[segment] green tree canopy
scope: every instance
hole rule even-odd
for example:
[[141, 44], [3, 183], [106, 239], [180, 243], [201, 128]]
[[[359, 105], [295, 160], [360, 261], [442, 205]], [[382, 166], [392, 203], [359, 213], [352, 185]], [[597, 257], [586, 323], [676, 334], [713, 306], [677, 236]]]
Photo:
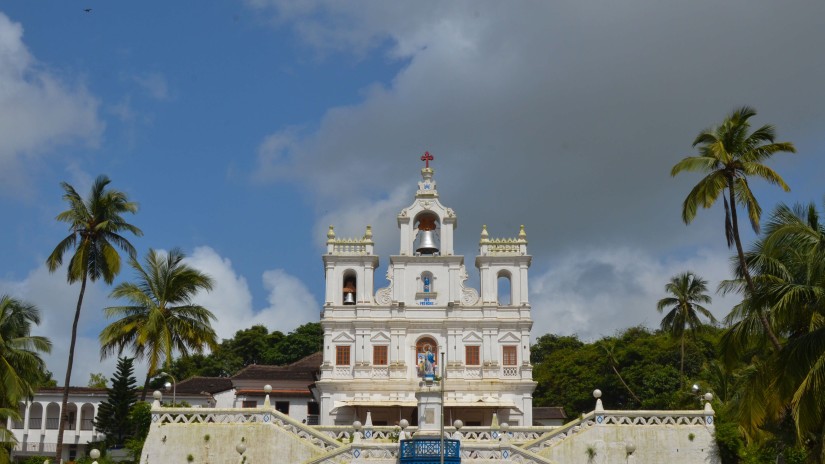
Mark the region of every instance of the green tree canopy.
[[712, 323], [717, 323], [716, 319], [710, 311], [701, 304], [711, 302], [711, 298], [707, 293], [707, 281], [691, 272], [686, 272], [673, 277], [665, 286], [665, 290], [670, 296], [660, 299], [657, 304], [657, 310], [661, 313], [668, 310], [661, 322], [661, 329], [680, 341], [681, 351], [680, 374], [681, 385], [683, 386], [684, 375], [685, 339], [687, 334], [695, 335], [697, 331], [704, 327], [700, 315], [705, 317]]
[[[739, 361], [745, 375], [742, 384], [729, 409], [751, 441], [761, 441], [767, 432], [774, 433], [789, 419], [793, 423], [799, 443], [808, 445], [817, 459], [825, 461], [825, 351], [825, 225], [815, 204], [791, 206], [779, 205], [772, 215], [764, 234], [746, 255], [746, 264], [752, 275], [757, 292], [747, 293], [741, 279], [745, 270], [739, 266], [736, 279], [723, 283], [722, 290], [743, 292], [745, 297], [727, 318], [731, 326], [722, 339], [722, 348], [730, 365]], [[765, 352], [759, 343], [762, 327], [754, 322], [754, 307], [766, 308], [772, 324], [786, 340], [782, 352]]]
[[234, 375], [237, 371], [250, 364], [283, 365], [292, 363], [321, 350], [323, 342], [323, 332], [319, 323], [306, 323], [285, 335], [277, 330], [271, 332], [261, 324], [237, 331], [233, 338], [225, 339], [209, 355], [195, 354], [179, 357], [172, 363], [171, 372], [179, 379], [185, 379], [194, 376], [213, 376], [228, 377]]
[[33, 395], [34, 390], [45, 376], [45, 364], [40, 355], [51, 351], [51, 343], [46, 337], [30, 335], [32, 326], [40, 323], [40, 312], [35, 306], [3, 294], [0, 298], [0, 408], [8, 408], [16, 413], [18, 401]]
[[111, 380], [111, 387], [107, 388], [107, 399], [99, 405], [98, 412], [94, 422], [95, 428], [106, 435], [106, 445], [121, 445], [135, 433], [135, 427], [130, 418], [130, 413], [137, 400], [136, 394], [137, 390], [132, 358], [120, 357], [117, 364], [116, 371]]
[[217, 346], [216, 335], [210, 323], [215, 319], [214, 314], [205, 307], [192, 303], [192, 299], [198, 291], [212, 289], [213, 281], [209, 276], [185, 264], [183, 251], [175, 248], [164, 255], [151, 249], [146, 257], [144, 267], [134, 256], [130, 260], [130, 265], [138, 276], [136, 282], [122, 282], [112, 292], [110, 297], [128, 300], [129, 305], [105, 308], [106, 317], [118, 319], [103, 329], [99, 337], [101, 345], [101, 357], [121, 353], [127, 348], [131, 350], [137, 360], [148, 360], [148, 369], [141, 400], [145, 399], [149, 380], [158, 373], [160, 366], [170, 367], [175, 351], [184, 356], [191, 352], [202, 353], [206, 347], [214, 350]]

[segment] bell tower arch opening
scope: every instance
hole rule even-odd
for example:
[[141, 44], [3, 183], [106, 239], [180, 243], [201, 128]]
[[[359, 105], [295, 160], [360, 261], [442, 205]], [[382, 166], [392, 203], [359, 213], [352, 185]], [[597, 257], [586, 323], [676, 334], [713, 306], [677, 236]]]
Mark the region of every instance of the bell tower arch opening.
[[500, 271], [497, 276], [497, 302], [499, 306], [504, 306], [511, 305], [513, 300], [512, 295], [512, 287], [511, 274], [507, 271]]
[[343, 305], [356, 305], [357, 281], [357, 274], [352, 270], [346, 270], [343, 275], [342, 290], [342, 297]]
[[435, 214], [431, 212], [424, 212], [416, 216], [414, 225], [418, 232], [415, 240], [414, 247], [417, 255], [440, 255], [440, 224], [439, 217]]

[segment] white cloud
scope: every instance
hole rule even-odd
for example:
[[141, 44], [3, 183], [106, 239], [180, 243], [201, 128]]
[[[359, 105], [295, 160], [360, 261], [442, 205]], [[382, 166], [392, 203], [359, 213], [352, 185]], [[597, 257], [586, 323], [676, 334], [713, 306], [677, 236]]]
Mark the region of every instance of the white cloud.
[[394, 219], [402, 209], [412, 203], [413, 195], [413, 185], [399, 185], [385, 197], [372, 201], [362, 198], [356, 197], [338, 209], [326, 212], [318, 219], [314, 236], [325, 237], [327, 233], [329, 225], [333, 225], [337, 238], [361, 238], [364, 234], [366, 225], [372, 225], [375, 247], [375, 253], [383, 256], [399, 253], [398, 242], [400, 236]]
[[586, 340], [612, 334], [619, 329], [639, 325], [657, 329], [663, 316], [655, 310], [657, 301], [667, 295], [663, 288], [671, 277], [690, 270], [708, 281], [708, 293], [714, 300], [708, 307], [720, 321], [738, 300], [736, 295], [718, 296], [715, 291], [720, 280], [730, 278], [728, 255], [720, 250], [701, 250], [695, 257], [665, 261], [657, 259], [640, 249], [601, 249], [570, 253], [551, 265], [551, 269], [541, 274], [534, 274], [530, 281], [530, 294], [534, 323], [533, 336], [537, 337], [546, 333], [577, 334]]
[[0, 141], [0, 184], [5, 191], [18, 192], [27, 189], [27, 172], [32, 166], [31, 162], [47, 153], [55, 147], [79, 141], [92, 146], [96, 145], [103, 130], [103, 124], [98, 117], [98, 102], [82, 85], [63, 83], [59, 77], [31, 55], [23, 42], [23, 27], [0, 12]]
[[318, 321], [321, 307], [312, 294], [300, 280], [281, 269], [266, 271], [263, 275], [264, 288], [269, 292], [267, 300], [269, 304], [266, 308], [256, 313], [253, 319], [253, 324], [263, 324], [271, 330], [278, 329], [285, 333], [305, 323]]
[[[41, 310], [41, 324], [33, 329], [31, 333], [48, 337], [52, 341], [53, 347], [51, 353], [43, 357], [58, 384], [64, 384], [73, 320], [80, 289], [80, 283], [67, 285], [65, 269], [60, 269], [54, 273], [49, 273], [44, 265], [34, 270], [21, 281], [0, 281], [0, 293], [8, 294], [36, 305]], [[111, 358], [100, 361], [98, 334], [106, 322], [102, 313], [102, 308], [109, 304], [106, 296], [109, 289], [99, 282], [89, 282], [86, 288], [78, 328], [78, 336], [75, 349], [71, 384], [75, 386], [87, 386], [90, 373], [104, 373], [108, 378], [114, 370], [116, 359]]]
[[229, 259], [221, 257], [216, 251], [209, 247], [202, 246], [195, 249], [191, 257], [187, 259], [188, 264], [210, 275], [215, 281], [214, 289], [210, 292], [202, 292], [195, 298], [196, 302], [210, 309], [218, 317], [214, 327], [220, 338], [230, 338], [239, 330], [244, 329], [256, 324], [262, 324], [271, 330], [291, 331], [303, 323], [318, 320], [320, 306], [312, 295], [301, 281], [280, 269], [266, 271], [263, 275], [264, 286], [269, 293], [267, 307], [259, 309], [253, 307], [252, 296], [245, 278], [237, 274]]

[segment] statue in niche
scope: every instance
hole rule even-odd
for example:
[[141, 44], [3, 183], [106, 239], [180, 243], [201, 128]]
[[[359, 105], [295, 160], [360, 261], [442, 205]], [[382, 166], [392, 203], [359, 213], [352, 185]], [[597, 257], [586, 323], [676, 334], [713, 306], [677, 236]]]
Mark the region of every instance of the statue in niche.
[[434, 378], [435, 372], [435, 355], [431, 350], [427, 350], [425, 358], [425, 378]]
[[428, 380], [433, 380], [435, 376], [436, 360], [436, 356], [431, 345], [428, 343], [423, 347], [423, 351], [419, 352], [417, 361], [418, 363], [418, 372], [421, 377]]

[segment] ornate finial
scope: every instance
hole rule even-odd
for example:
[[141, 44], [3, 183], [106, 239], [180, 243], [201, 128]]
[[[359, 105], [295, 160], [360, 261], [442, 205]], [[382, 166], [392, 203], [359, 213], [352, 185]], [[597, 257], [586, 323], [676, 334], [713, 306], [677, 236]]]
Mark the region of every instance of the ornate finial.
[[518, 239], [522, 240], [526, 240], [526, 234], [523, 223], [521, 226], [520, 224], [520, 230], [518, 235]]
[[425, 161], [425, 168], [429, 168], [429, 161], [431, 161], [434, 159], [432, 155], [427, 151], [426, 151], [424, 155], [421, 158], [422, 161]]
[[335, 234], [333, 225], [330, 225], [329, 228], [327, 235], [328, 240], [334, 240], [335, 238]]
[[481, 240], [484, 241], [488, 240], [489, 234], [487, 230], [487, 226], [483, 224], [482, 229], [481, 236]]
[[364, 237], [364, 239], [369, 240], [371, 240], [373, 235], [372, 234], [372, 230], [371, 225], [367, 225], [366, 227], [366, 231]]

